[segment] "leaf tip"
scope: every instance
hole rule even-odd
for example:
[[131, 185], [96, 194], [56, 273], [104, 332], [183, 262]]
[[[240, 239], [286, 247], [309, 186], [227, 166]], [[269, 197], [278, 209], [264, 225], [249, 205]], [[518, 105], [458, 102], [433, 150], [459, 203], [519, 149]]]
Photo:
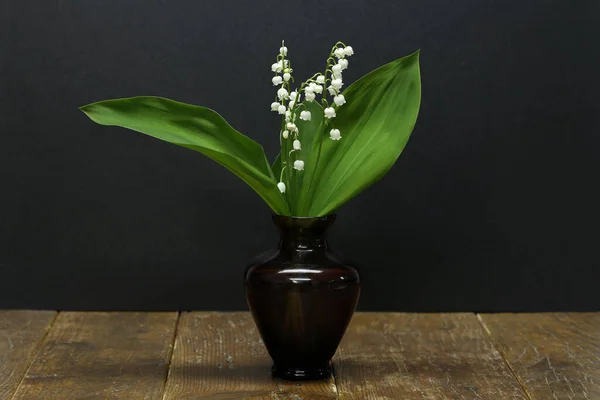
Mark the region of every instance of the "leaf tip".
[[88, 104], [80, 106], [78, 108], [79, 112], [80, 111], [86, 114], [86, 116], [90, 105], [91, 104]]

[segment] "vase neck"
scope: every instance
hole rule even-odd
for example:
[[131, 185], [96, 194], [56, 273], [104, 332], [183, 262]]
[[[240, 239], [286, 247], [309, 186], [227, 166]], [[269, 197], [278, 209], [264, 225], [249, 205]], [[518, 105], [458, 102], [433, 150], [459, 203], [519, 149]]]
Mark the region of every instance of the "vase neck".
[[326, 251], [327, 247], [327, 237], [329, 230], [335, 219], [335, 215], [331, 215], [323, 217], [310, 218], [290, 217], [274, 215], [273, 219], [280, 235], [280, 249], [312, 250], [317, 251], [321, 250]]

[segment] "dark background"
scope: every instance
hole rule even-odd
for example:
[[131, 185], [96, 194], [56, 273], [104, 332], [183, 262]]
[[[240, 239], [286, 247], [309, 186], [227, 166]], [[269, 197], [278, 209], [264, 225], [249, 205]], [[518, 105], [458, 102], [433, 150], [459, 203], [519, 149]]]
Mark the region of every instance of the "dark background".
[[271, 158], [277, 151], [278, 118], [268, 110], [274, 93], [270, 69], [282, 38], [286, 39], [298, 78], [319, 71], [332, 44], [341, 39], [355, 48], [346, 79], [353, 80], [377, 66], [421, 49], [423, 96], [421, 112], [414, 134], [397, 164], [382, 181], [342, 208], [331, 238], [331, 245], [359, 265], [364, 281], [361, 310], [453, 311], [600, 310], [598, 246], [600, 220], [598, 187], [600, 91], [600, 4], [597, 0], [563, 1], [424, 0], [253, 2], [234, 1], [80, 0], [36, 1], [8, 0], [0, 3], [0, 308], [103, 309], [245, 309], [242, 277], [245, 263], [254, 255], [276, 243], [268, 207], [240, 180], [204, 156], [122, 129], [96, 126], [76, 108], [101, 99], [139, 95], [158, 95], [217, 109], [233, 126], [263, 144]]

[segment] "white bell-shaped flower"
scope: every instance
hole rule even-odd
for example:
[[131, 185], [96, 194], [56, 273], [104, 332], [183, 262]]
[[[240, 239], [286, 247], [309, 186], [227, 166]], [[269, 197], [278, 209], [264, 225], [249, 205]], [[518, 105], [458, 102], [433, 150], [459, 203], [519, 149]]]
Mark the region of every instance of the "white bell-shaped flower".
[[315, 84], [313, 87], [313, 91], [318, 94], [321, 94], [323, 91], [323, 86], [318, 84]]
[[336, 115], [335, 109], [331, 107], [327, 107], [329, 108], [325, 108], [324, 113], [325, 117], [330, 119], [335, 117]]
[[277, 95], [280, 100], [287, 99], [289, 96], [288, 92], [285, 88], [281, 88], [277, 91]]
[[316, 82], [319, 84], [324, 84], [325, 82], [325, 77], [322, 75], [318, 75], [316, 78]]
[[338, 91], [330, 85], [327, 89], [330, 95], [333, 96], [337, 95]]
[[285, 82], [288, 82], [291, 78], [291, 74], [288, 72], [287, 72], [283, 74], [283, 78]]
[[278, 114], [282, 115], [282, 114], [286, 113], [286, 109], [285, 105], [280, 105], [278, 108]]
[[287, 47], [283, 46], [284, 47], [280, 47], [280, 54], [284, 56], [286, 56], [288, 51]]
[[306, 121], [310, 121], [311, 119], [311, 112], [309, 111], [302, 111], [300, 114], [300, 119]]
[[296, 160], [295, 162], [294, 160], [293, 168], [300, 171], [304, 170], [304, 161], [300, 160]]
[[292, 108], [293, 108], [296, 102], [294, 100], [290, 100], [289, 105], [290, 110]]
[[271, 105], [271, 111], [278, 111], [278, 109], [280, 105], [280, 103], [278, 102], [273, 102]]
[[342, 73], [340, 72], [338, 73], [333, 73], [332, 75], [333, 79], [338, 79], [342, 80]]
[[290, 112], [289, 110], [285, 112], [285, 117], [286, 121], [290, 121], [291, 117], [291, 110]]
[[338, 62], [338, 64], [341, 68], [342, 71], [348, 68], [348, 65], [349, 63], [347, 59], [340, 59]]
[[341, 139], [341, 135], [339, 129], [331, 129], [330, 134], [330, 139], [336, 141]]
[[272, 82], [274, 86], [278, 86], [279, 85], [283, 82], [283, 78], [280, 76], [275, 76], [272, 78]]
[[273, 64], [272, 64], [271, 68], [273, 72], [282, 72], [284, 68], [284, 64], [283, 60], [281, 60], [277, 62]]
[[343, 54], [348, 57], [353, 55], [354, 53], [353, 48], [350, 46], [346, 46], [343, 50]]
[[345, 97], [341, 94], [334, 96], [334, 103], [338, 106], [340, 106], [346, 103]]
[[342, 48], [337, 48], [334, 52], [335, 57], [339, 58], [337, 59], [344, 58], [345, 54], [344, 49]]
[[284, 130], [282, 133], [283, 140], [284, 139], [288, 139], [289, 135], [289, 131], [288, 130]]
[[285, 193], [286, 190], [286, 186], [284, 182], [279, 182], [277, 185], [277, 186], [281, 193]]
[[295, 101], [297, 97], [297, 93], [296, 91], [292, 91], [289, 95], [289, 98], [294, 101]]
[[306, 101], [311, 102], [315, 100], [315, 94], [313, 92], [307, 93], [309, 92], [305, 93], [305, 97]]
[[298, 128], [297, 127], [294, 123], [290, 122], [286, 125], [287, 130], [291, 132], [298, 132]]
[[333, 79], [331, 83], [331, 86], [337, 90], [338, 90], [343, 86], [343, 82], [341, 78], [340, 80], [339, 78], [337, 79]]
[[293, 149], [296, 150], [301, 150], [301, 142], [298, 140], [294, 140], [293, 143]]
[[314, 93], [314, 90], [312, 86], [310, 85], [306, 87], [305, 86], [304, 92], [305, 90], [305, 94], [312, 93]]
[[[342, 67], [339, 63], [333, 66], [332, 67], [332, 71], [334, 74], [339, 73], [341, 73], [342, 69]], [[341, 60], [339, 61], [343, 61], [345, 60]]]

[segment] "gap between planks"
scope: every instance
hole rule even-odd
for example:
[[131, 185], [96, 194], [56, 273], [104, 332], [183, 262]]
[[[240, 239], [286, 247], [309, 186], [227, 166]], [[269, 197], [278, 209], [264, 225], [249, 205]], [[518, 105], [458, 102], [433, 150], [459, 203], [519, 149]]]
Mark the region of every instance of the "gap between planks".
[[59, 312], [57, 310], [52, 319], [46, 328], [45, 332], [41, 339], [40, 339], [36, 345], [33, 356], [29, 362], [29, 364], [25, 370], [19, 382], [16, 386], [14, 390], [9, 399], [12, 400], [15, 396], [18, 390], [28, 374], [30, 369], [37, 357], [41, 349], [44, 342], [48, 336], [54, 324], [58, 317]]
[[479, 312], [474, 314], [481, 325], [482, 328], [489, 338], [493, 345], [496, 349], [502, 358], [508, 368], [529, 400], [533, 400], [524, 383], [512, 366], [509, 362], [505, 353], [494, 339], [488, 327], [483, 320]]
[[161, 394], [161, 399], [165, 399], [166, 394], [165, 391], [167, 383], [171, 373], [171, 365], [175, 346], [175, 342], [177, 337], [180, 319], [181, 319], [181, 311], [178, 311], [178, 313], [175, 324], [174, 332], [171, 341], [170, 350], [168, 356], [167, 371], [163, 382]]

